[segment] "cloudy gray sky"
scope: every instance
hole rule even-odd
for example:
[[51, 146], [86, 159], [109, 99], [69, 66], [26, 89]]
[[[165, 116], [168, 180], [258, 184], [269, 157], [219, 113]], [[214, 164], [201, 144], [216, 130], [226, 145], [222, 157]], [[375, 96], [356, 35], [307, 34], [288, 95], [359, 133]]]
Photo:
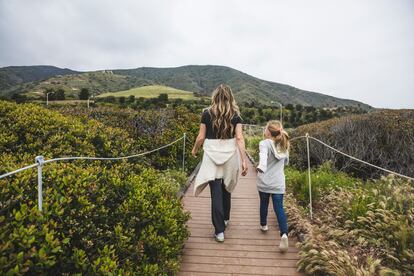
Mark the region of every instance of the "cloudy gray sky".
[[292, 85], [302, 89], [320, 92], [339, 97], [359, 100], [377, 107], [398, 108], [414, 108], [414, 1], [408, 0], [324, 0], [283, 1], [271, 0], [154, 0], [148, 1], [126, 0], [0, 0], [0, 66], [47, 64], [79, 70], [92, 70], [114, 68], [133, 68], [145, 66], [160, 67], [172, 67], [190, 64], [209, 64], [226, 65], [263, 79]]

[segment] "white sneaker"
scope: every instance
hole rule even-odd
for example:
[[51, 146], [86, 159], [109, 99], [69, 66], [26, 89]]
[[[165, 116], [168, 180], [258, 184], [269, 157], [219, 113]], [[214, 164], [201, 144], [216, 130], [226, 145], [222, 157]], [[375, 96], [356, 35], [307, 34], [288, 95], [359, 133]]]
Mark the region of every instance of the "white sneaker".
[[224, 234], [222, 231], [221, 233], [215, 234], [215, 238], [217, 242], [224, 242]]
[[288, 250], [288, 238], [286, 234], [283, 234], [281, 238], [279, 248], [281, 252], [287, 252]]
[[268, 231], [268, 226], [266, 225], [262, 226], [261, 224], [260, 226], [260, 230], [264, 232]]
[[224, 220], [225, 227], [227, 227], [227, 226], [229, 222], [229, 220]]

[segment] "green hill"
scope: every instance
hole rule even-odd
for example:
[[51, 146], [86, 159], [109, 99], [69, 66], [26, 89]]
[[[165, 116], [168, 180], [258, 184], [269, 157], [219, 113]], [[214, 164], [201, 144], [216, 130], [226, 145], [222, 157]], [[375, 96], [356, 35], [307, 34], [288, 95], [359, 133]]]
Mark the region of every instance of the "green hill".
[[195, 98], [192, 92], [177, 89], [165, 86], [159, 85], [150, 85], [130, 89], [125, 91], [113, 92], [105, 93], [98, 96], [99, 97], [115, 96], [116, 97], [127, 97], [132, 95], [137, 98], [141, 97], [148, 98], [152, 98], [157, 97], [161, 94], [168, 94], [169, 99], [181, 98], [186, 100]]
[[176, 88], [200, 93], [206, 95], [210, 95], [214, 88], [223, 83], [230, 85], [234, 92], [238, 101], [267, 103], [272, 100], [280, 102], [285, 105], [289, 103], [293, 104], [310, 105], [317, 107], [351, 106], [369, 109], [371, 106], [356, 101], [338, 98], [314, 92], [302, 90], [288, 85], [262, 80], [226, 66], [202, 65], [190, 65], [181, 67], [169, 68], [156, 68], [144, 67], [135, 69], [121, 70], [113, 70], [113, 73], [122, 75], [151, 80], [157, 83]]
[[[144, 67], [133, 69], [109, 70], [55, 76], [43, 81], [38, 80], [12, 86], [0, 86], [0, 96], [8, 97], [15, 93], [25, 93], [37, 97], [47, 88], [63, 88], [70, 99], [76, 95], [80, 89], [86, 87], [96, 95], [109, 92], [123, 91], [142, 86], [153, 85], [162, 85], [185, 91], [196, 92], [208, 96], [220, 84], [224, 83], [231, 86], [238, 102], [251, 102], [268, 103], [273, 100], [285, 104], [300, 104], [305, 106], [326, 107], [356, 107], [368, 110], [372, 108], [368, 105], [357, 101], [338, 98], [315, 92], [302, 90], [288, 85], [262, 80], [228, 67], [211, 65], [191, 65], [173, 68], [154, 68]], [[0, 79], [6, 78], [4, 72], [0, 71]], [[33, 66], [33, 70], [38, 70]]]
[[10, 66], [8, 67], [0, 68], [0, 91], [5, 90], [19, 84], [41, 80], [46, 79], [53, 76], [60, 75], [66, 75], [80, 73], [69, 69], [65, 69], [59, 68], [52, 66]]
[[0, 89], [0, 95], [8, 96], [14, 93], [23, 93], [33, 98], [37, 98], [41, 96], [46, 89], [63, 89], [67, 98], [77, 98], [79, 91], [83, 88], [88, 88], [90, 92], [96, 95], [101, 94], [102, 92], [126, 90], [131, 88], [131, 85], [140, 86], [148, 84], [148, 81], [138, 81], [135, 77], [133, 82], [130, 78], [131, 77], [113, 74], [105, 71], [99, 71], [95, 72], [89, 72], [67, 75], [60, 75], [54, 76], [45, 80], [40, 80], [21, 84], [2, 91]]

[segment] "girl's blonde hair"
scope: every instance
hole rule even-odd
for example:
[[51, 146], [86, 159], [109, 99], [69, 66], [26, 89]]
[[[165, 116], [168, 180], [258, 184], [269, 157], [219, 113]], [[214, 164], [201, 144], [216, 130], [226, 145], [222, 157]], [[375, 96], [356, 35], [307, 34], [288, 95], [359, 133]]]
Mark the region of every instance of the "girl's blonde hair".
[[231, 88], [227, 85], [221, 84], [213, 91], [212, 98], [211, 106], [209, 110], [212, 120], [212, 126], [214, 131], [217, 135], [219, 139], [227, 139], [232, 138], [234, 127], [231, 121], [236, 114], [240, 116], [239, 108], [236, 103]]
[[267, 123], [267, 128], [271, 135], [271, 139], [274, 141], [276, 149], [278, 144], [280, 148], [283, 152], [288, 152], [290, 148], [290, 144], [289, 137], [288, 133], [283, 129], [283, 126], [281, 122], [277, 120], [272, 120]]

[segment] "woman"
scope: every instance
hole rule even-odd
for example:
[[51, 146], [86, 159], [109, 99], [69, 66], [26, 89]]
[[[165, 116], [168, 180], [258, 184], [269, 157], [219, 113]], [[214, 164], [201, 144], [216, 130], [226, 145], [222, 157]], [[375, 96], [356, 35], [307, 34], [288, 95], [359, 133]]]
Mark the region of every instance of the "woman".
[[239, 171], [239, 159], [241, 156], [242, 166], [242, 175], [247, 175], [247, 162], [246, 158], [245, 147], [239, 110], [230, 87], [222, 84], [215, 89], [213, 93], [211, 106], [203, 111], [201, 118], [200, 130], [191, 154], [195, 157], [199, 149], [203, 145], [204, 152], [201, 166], [195, 181], [194, 188], [194, 195], [197, 197], [208, 184], [210, 188], [211, 198], [211, 210], [212, 220], [215, 230], [215, 240], [219, 242], [224, 242], [224, 231], [230, 218], [231, 194], [237, 183]]

